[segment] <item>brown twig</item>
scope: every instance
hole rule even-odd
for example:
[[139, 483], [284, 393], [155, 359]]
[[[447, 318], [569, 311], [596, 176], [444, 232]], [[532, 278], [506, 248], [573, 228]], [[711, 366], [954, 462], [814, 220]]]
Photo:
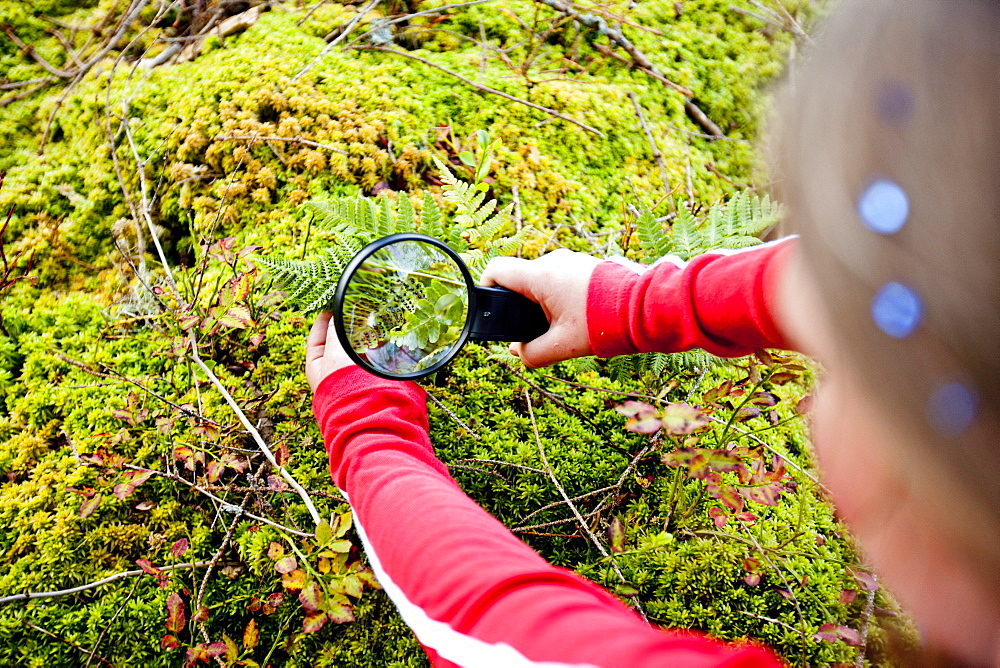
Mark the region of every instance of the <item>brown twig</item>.
[[463, 429], [469, 433], [475, 440], [480, 441], [482, 440], [481, 436], [467, 424], [463, 421], [452, 411], [439, 400], [435, 395], [425, 388], [425, 391], [428, 397], [450, 417], [454, 421]]
[[[32, 600], [40, 598], [50, 598], [73, 594], [99, 587], [124, 578], [143, 574], [146, 572], [138, 568], [138, 570], [123, 571], [90, 583], [62, 590], [43, 592], [31, 592], [0, 597], [0, 604], [24, 600]], [[204, 566], [209, 562], [196, 562], [190, 563], [159, 567], [161, 571], [196, 568]]]
[[359, 46], [354, 48], [359, 49], [380, 51], [390, 53], [420, 62], [431, 67], [438, 69], [462, 81], [480, 92], [493, 94], [541, 111], [554, 117], [574, 124], [589, 132], [593, 133], [603, 138], [604, 134], [598, 130], [578, 120], [554, 110], [517, 97], [485, 85], [479, 84], [450, 69], [423, 58], [407, 52], [387, 47], [375, 46]]
[[[85, 648], [54, 633], [44, 629], [32, 623], [22, 619], [21, 622], [26, 626], [42, 633], [45, 635], [74, 648], [86, 654], [90, 654]], [[114, 668], [111, 662], [99, 656], [93, 656], [90, 658], [96, 658], [101, 664]]]
[[[862, 617], [860, 634], [861, 638], [855, 663], [855, 668], [862, 668], [864, 664], [870, 628], [870, 622], [874, 609], [874, 604], [876, 589], [870, 589], [867, 593], [867, 600]], [[877, 574], [872, 573], [872, 577], [877, 583]]]
[[653, 157], [658, 166], [664, 186], [665, 191], [669, 193], [672, 189], [670, 185], [663, 156], [647, 123], [640, 105], [633, 91], [628, 91], [627, 94], [632, 103], [643, 130], [651, 147]]
[[215, 141], [221, 141], [240, 140], [253, 142], [258, 141], [262, 141], [267, 142], [272, 141], [276, 141], [313, 146], [348, 156], [348, 151], [340, 148], [331, 146], [313, 141], [295, 137], [290, 138], [273, 136], [263, 136], [249, 135], [247, 136], [220, 136], [215, 138]]
[[356, 27], [359, 22], [373, 9], [378, 5], [381, 0], [371, 0], [365, 6], [359, 9], [355, 15], [344, 27], [340, 34], [330, 42], [305, 66], [291, 78], [292, 83], [296, 81], [306, 73], [336, 45], [346, 38]]

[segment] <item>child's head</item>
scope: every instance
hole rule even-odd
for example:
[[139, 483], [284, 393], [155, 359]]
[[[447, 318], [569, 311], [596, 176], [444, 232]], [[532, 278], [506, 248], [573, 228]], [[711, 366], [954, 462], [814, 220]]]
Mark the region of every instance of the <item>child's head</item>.
[[[939, 612], [961, 605], [968, 586], [979, 603], [966, 603], [965, 610], [1000, 609], [1000, 397], [1000, 202], [1000, 3], [995, 0], [909, 0], [902, 2], [847, 1], [820, 36], [809, 65], [792, 80], [778, 125], [780, 196], [790, 205], [792, 221], [802, 237], [802, 281], [813, 286], [826, 336], [817, 352], [830, 369], [828, 382], [819, 392], [839, 395], [820, 404], [815, 437], [821, 458], [834, 461], [829, 481], [847, 519], [860, 518], [859, 537], [905, 601], [913, 603], [920, 620], [943, 636], [956, 633], [927, 606], [929, 593], [940, 601]], [[949, 612], [952, 623], [978, 633], [992, 661], [998, 661], [995, 619], [964, 620]], [[935, 580], [934, 569], [974, 573], [974, 583], [961, 585], [958, 578]], [[884, 472], [893, 488], [866, 488]], [[927, 559], [924, 575], [904, 563]], [[922, 543], [924, 531], [935, 534], [934, 545]], [[843, 458], [851, 451], [858, 456], [853, 463]], [[900, 553], [909, 539], [910, 554]]]

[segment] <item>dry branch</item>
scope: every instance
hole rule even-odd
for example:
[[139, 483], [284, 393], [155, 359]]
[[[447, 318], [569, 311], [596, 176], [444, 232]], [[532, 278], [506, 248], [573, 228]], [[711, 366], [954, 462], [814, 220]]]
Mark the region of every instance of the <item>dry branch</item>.
[[343, 149], [312, 141], [295, 137], [290, 138], [273, 136], [265, 136], [248, 135], [244, 136], [217, 136], [214, 141], [220, 141], [241, 140], [253, 142], [258, 141], [277, 141], [312, 146], [320, 148], [345, 155], [349, 155], [347, 151]]
[[[146, 572], [138, 568], [138, 570], [123, 571], [93, 582], [68, 589], [45, 592], [33, 592], [0, 597], [0, 604], [23, 600], [31, 600], [41, 598], [52, 598], [77, 593], [102, 586], [124, 578], [143, 574]], [[197, 568], [208, 565], [209, 562], [196, 562], [169, 566], [157, 567], [162, 571]]]
[[658, 166], [666, 193], [670, 193], [672, 189], [670, 185], [662, 154], [648, 125], [634, 92], [628, 91], [628, 96], [632, 103], [643, 130], [651, 147], [653, 157]]
[[[603, 17], [592, 14], [578, 13], [571, 5], [560, 0], [538, 0], [538, 1], [607, 37], [612, 42], [624, 50], [631, 58], [636, 67], [658, 81], [682, 94], [687, 98], [691, 98], [695, 95], [691, 90], [670, 80], [658, 70], [654, 64], [619, 30], [611, 27]], [[724, 136], [723, 132], [692, 100], [688, 99], [685, 102], [685, 109], [695, 122], [713, 136]]]
[[422, 63], [440, 70], [462, 81], [477, 90], [482, 92], [494, 94], [504, 98], [544, 112], [556, 118], [567, 121], [576, 125], [603, 138], [604, 134], [598, 130], [584, 123], [557, 111], [525, 100], [473, 81], [450, 69], [423, 58], [407, 52], [387, 47], [371, 46], [360, 46], [356, 49], [373, 50], [396, 54]]
[[337, 44], [346, 38], [355, 28], [362, 18], [378, 5], [381, 0], [370, 0], [370, 2], [360, 9], [357, 13], [344, 27], [341, 33], [321, 50], [319, 54], [296, 74], [291, 79], [292, 82], [296, 81], [306, 73], [324, 56]]

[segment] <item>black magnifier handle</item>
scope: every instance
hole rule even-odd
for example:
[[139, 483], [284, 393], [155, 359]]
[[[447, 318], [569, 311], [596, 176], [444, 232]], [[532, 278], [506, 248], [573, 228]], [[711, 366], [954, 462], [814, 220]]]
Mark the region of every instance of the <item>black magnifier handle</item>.
[[544, 334], [550, 327], [541, 306], [522, 295], [506, 288], [474, 286], [476, 311], [473, 315], [469, 338], [482, 341], [528, 342]]

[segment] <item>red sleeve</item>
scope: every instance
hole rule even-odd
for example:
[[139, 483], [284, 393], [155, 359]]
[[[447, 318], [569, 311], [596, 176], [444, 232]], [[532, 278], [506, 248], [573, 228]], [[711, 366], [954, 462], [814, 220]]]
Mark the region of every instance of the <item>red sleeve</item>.
[[644, 667], [655, 666], [770, 668], [782, 665], [769, 652], [753, 646], [728, 646], [698, 634], [658, 631], [603, 589], [568, 570], [553, 567], [464, 494], [435, 455], [428, 437], [424, 392], [414, 383], [382, 380], [354, 366], [334, 372], [320, 384], [313, 405], [326, 444], [332, 478], [348, 496], [355, 514], [355, 523], [377, 577], [437, 666], [548, 666]]
[[723, 357], [739, 357], [764, 348], [787, 348], [787, 343], [775, 322], [778, 281], [794, 249], [794, 238], [741, 250], [708, 252], [685, 263], [671, 257], [665, 258], [650, 267], [631, 263], [631, 268], [610, 260], [599, 265], [592, 276], [588, 291], [587, 319], [591, 348], [600, 357], [647, 352], [676, 352], [699, 348]]

